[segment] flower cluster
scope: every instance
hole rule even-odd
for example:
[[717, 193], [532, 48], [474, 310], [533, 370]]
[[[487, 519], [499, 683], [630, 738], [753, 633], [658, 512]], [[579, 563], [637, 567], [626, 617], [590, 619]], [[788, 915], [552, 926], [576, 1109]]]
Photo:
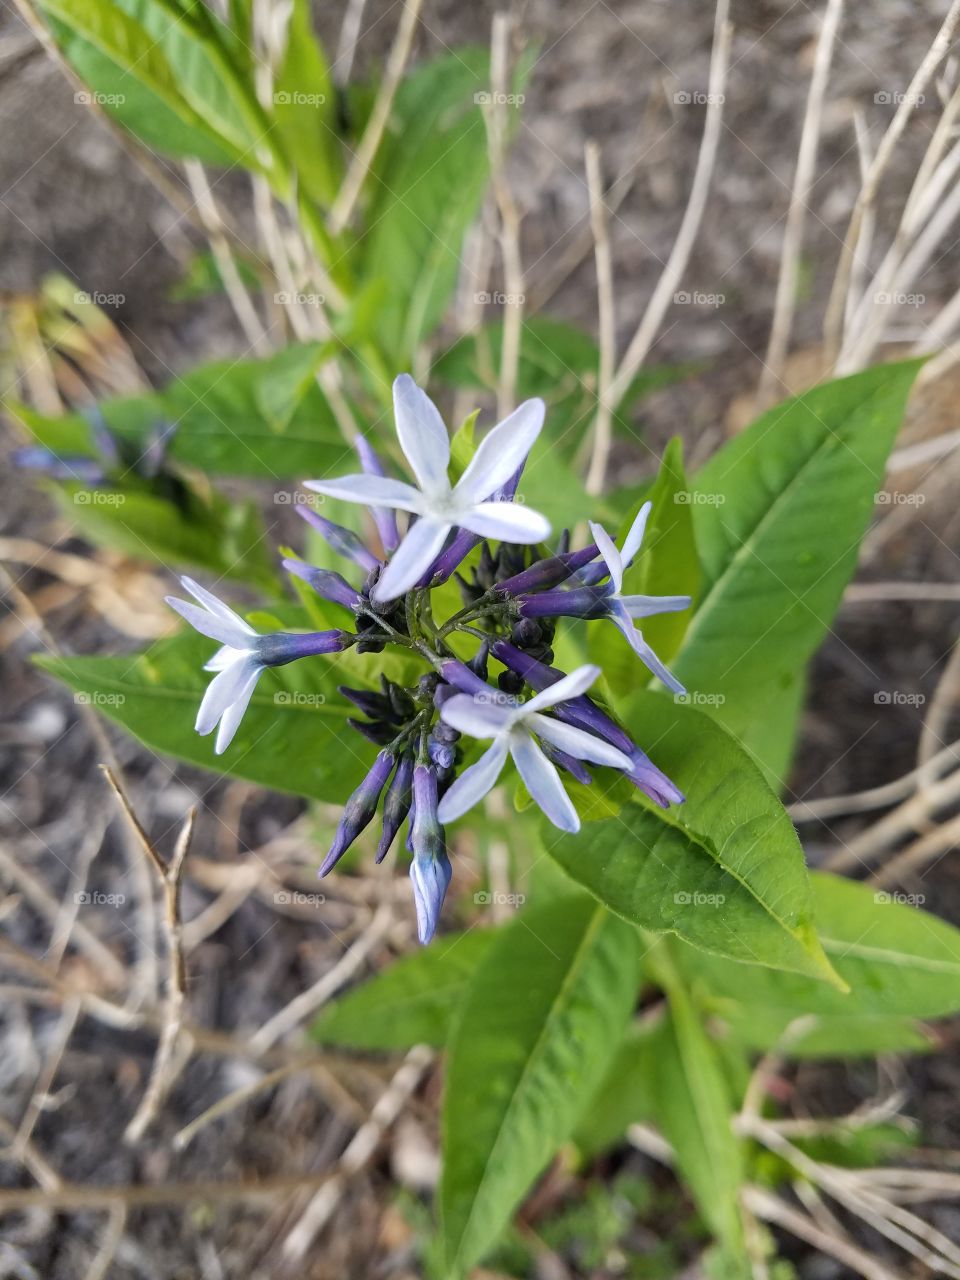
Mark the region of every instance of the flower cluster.
[[[684, 796], [587, 692], [602, 673], [587, 664], [567, 674], [555, 668], [552, 644], [559, 618], [610, 619], [652, 674], [677, 693], [683, 688], [644, 640], [635, 620], [690, 606], [689, 596], [623, 595], [624, 573], [639, 552], [651, 504], [644, 504], [619, 550], [601, 525], [591, 524], [592, 544], [572, 551], [565, 532], [552, 554], [542, 546], [551, 533], [547, 519], [515, 501], [521, 471], [544, 422], [544, 402], [529, 399], [487, 434], [456, 484], [449, 482], [450, 447], [447, 430], [434, 403], [404, 374], [393, 385], [399, 443], [419, 485], [390, 478], [366, 440], [356, 442], [362, 473], [306, 485], [318, 493], [370, 507], [380, 543], [374, 551], [353, 533], [304, 507], [298, 511], [364, 578], [358, 586], [334, 572], [291, 558], [284, 567], [350, 616], [352, 627], [318, 632], [260, 634], [207, 590], [185, 577], [182, 582], [197, 603], [170, 598], [169, 603], [198, 631], [221, 644], [205, 668], [215, 673], [198, 711], [196, 730], [205, 735], [218, 726], [216, 751], [227, 750], [264, 668], [350, 648], [374, 653], [394, 644], [421, 656], [427, 669], [415, 686], [405, 688], [382, 676], [379, 689], [339, 688], [362, 714], [348, 723], [380, 748], [372, 767], [349, 800], [319, 874], [326, 875], [380, 810], [383, 819], [376, 860], [383, 860], [404, 823], [421, 943], [432, 938], [451, 875], [444, 828], [478, 803], [495, 785], [509, 757], [533, 800], [556, 827], [569, 833], [579, 830], [579, 817], [562, 779], [591, 784], [589, 765], [617, 772], [661, 807], [682, 803]], [[456, 575], [464, 607], [441, 623], [433, 615], [431, 590]], [[464, 737], [490, 745], [463, 769]], [[396, 512], [408, 513], [402, 532]], [[493, 681], [491, 661], [501, 668]]]

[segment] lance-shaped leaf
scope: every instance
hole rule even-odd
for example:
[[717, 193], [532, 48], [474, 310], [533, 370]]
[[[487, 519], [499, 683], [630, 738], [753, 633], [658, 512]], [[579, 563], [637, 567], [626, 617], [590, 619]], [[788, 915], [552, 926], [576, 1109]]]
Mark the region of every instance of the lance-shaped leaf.
[[439, 1198], [449, 1277], [461, 1276], [491, 1248], [515, 1209], [562, 1142], [570, 1136], [606, 1062], [619, 1040], [635, 998], [637, 942], [634, 931], [583, 895], [526, 910], [517, 926], [505, 931], [475, 973], [450, 1045], [443, 1119], [443, 1171]]
[[[723, 698], [708, 709], [754, 751], [762, 747], [772, 775], [783, 774], [796, 722], [784, 715], [805, 665], [826, 634], [856, 564], [859, 545], [871, 518], [887, 458], [901, 421], [905, 400], [920, 364], [912, 361], [882, 366], [814, 388], [772, 409], [719, 451], [697, 475], [690, 497], [704, 581], [682, 650], [672, 669], [689, 690]], [[777, 743], [770, 740], [771, 702], [776, 698], [784, 731]]]
[[629, 702], [624, 719], [628, 730], [687, 797], [685, 804], [662, 811], [639, 801], [626, 805], [617, 817], [586, 825], [575, 840], [552, 832], [544, 834], [545, 847], [570, 876], [617, 914], [650, 930], [673, 933], [700, 948], [751, 963], [791, 970], [841, 984], [824, 954], [814, 930], [812, 897], [801, 846], [789, 817], [758, 768], [736, 741], [707, 715], [661, 694], [642, 692]]

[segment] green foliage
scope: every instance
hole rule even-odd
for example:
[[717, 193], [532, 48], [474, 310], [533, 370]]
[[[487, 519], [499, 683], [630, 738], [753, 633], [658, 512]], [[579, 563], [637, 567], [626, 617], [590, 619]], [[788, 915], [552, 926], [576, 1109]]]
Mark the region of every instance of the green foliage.
[[646, 929], [673, 933], [702, 949], [751, 963], [775, 966], [838, 982], [813, 929], [813, 905], [802, 852], [790, 819], [758, 769], [736, 741], [707, 715], [656, 693], [642, 692], [630, 699], [624, 719], [629, 731], [639, 742], [656, 743], [656, 762], [687, 796], [684, 806], [663, 810], [639, 801], [628, 804], [615, 818], [586, 826], [576, 838], [551, 832], [545, 847], [567, 872], [611, 910]]
[[481, 964], [466, 995], [449, 1049], [443, 1123], [444, 1164], [440, 1193], [440, 1209], [450, 1277], [463, 1274], [486, 1253], [533, 1181], [572, 1132], [604, 1062], [618, 1041], [630, 1011], [636, 984], [635, 951], [631, 928], [583, 896], [526, 910], [522, 926], [505, 931]]

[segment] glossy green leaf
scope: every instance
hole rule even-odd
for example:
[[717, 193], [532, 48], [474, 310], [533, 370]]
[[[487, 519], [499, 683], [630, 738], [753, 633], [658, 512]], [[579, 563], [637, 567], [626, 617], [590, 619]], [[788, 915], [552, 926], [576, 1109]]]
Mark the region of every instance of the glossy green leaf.
[[859, 545], [871, 517], [887, 457], [901, 421], [905, 400], [920, 364], [914, 361], [879, 367], [817, 387], [773, 409], [719, 451], [697, 475], [691, 493], [696, 539], [705, 578], [700, 598], [674, 670], [692, 693], [713, 697], [712, 713], [752, 749], [763, 739], [769, 752], [768, 718], [772, 699], [799, 675], [828, 630], [856, 563]]
[[930, 1043], [916, 1021], [947, 1016], [960, 1010], [960, 930], [871, 886], [816, 872], [812, 879], [816, 924], [825, 952], [850, 989], [848, 995], [793, 974], [762, 971], [729, 961], [703, 957], [691, 949], [677, 947], [676, 954], [682, 970], [748, 1045], [768, 1048], [798, 1019], [812, 1016], [816, 1021], [791, 1038], [784, 1051], [798, 1057], [855, 1055], [893, 1049], [925, 1049]]
[[817, 940], [813, 922], [813, 903], [801, 847], [790, 819], [756, 766], [738, 743], [706, 714], [653, 692], [641, 692], [630, 701], [623, 716], [627, 729], [687, 797], [685, 804], [665, 810], [637, 801], [626, 805], [617, 817], [586, 825], [576, 837], [546, 832], [545, 847], [571, 877], [616, 913], [651, 931], [674, 933], [702, 949], [759, 965], [787, 969], [830, 981], [838, 981]]
[[311, 1036], [320, 1043], [340, 1045], [356, 1049], [389, 1051], [406, 1049], [420, 1043], [442, 1048], [475, 972], [499, 937], [502, 930], [475, 928], [466, 933], [440, 936], [428, 947], [405, 956], [379, 974], [325, 1007], [311, 1028]]
[[569, 1137], [605, 1063], [618, 1042], [631, 1009], [636, 988], [636, 940], [632, 930], [583, 895], [525, 910], [518, 926], [504, 931], [475, 974], [450, 1044], [443, 1118], [443, 1169], [439, 1200], [449, 1277], [462, 1275], [491, 1248], [515, 1209], [562, 1142]]

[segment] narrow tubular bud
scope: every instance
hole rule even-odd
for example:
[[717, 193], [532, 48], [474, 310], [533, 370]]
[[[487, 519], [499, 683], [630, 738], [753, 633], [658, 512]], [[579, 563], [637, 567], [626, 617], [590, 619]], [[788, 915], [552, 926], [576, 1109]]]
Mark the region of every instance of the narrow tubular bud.
[[385, 694], [342, 686], [338, 686], [338, 693], [349, 700], [371, 719], [395, 719], [393, 709], [389, 699]]
[[460, 692], [471, 694], [482, 693], [488, 693], [490, 689], [486, 682], [466, 665], [455, 659], [449, 659], [442, 662], [440, 666], [440, 675], [447, 684], [452, 685]]
[[412, 756], [403, 756], [399, 761], [385, 797], [383, 807], [382, 833], [377, 847], [376, 860], [378, 864], [383, 861], [399, 829], [409, 812], [412, 799], [412, 791], [414, 764]]
[[354, 611], [360, 603], [360, 594], [342, 576], [334, 571], [321, 569], [300, 560], [287, 558], [282, 561], [284, 567], [288, 572], [304, 581], [320, 596], [324, 599], [343, 606]]
[[522, 597], [517, 601], [521, 617], [530, 618], [568, 616], [582, 618], [604, 618], [610, 611], [608, 597], [610, 592], [607, 586], [599, 587], [581, 587], [568, 590], [552, 590]]
[[337, 553], [353, 561], [369, 572], [381, 569], [381, 563], [365, 545], [359, 537], [351, 531], [328, 520], [308, 507], [298, 505], [296, 509], [298, 514], [319, 533]]
[[593, 544], [580, 551], [560, 554], [537, 561], [528, 568], [515, 575], [496, 584], [496, 592], [507, 595], [519, 595], [543, 590], [559, 585], [568, 579], [571, 575], [596, 558], [600, 554], [597, 546]]
[[446, 852], [443, 830], [437, 818], [437, 778], [432, 768], [418, 764], [414, 770], [414, 814], [412, 830], [412, 844], [413, 858], [410, 871], [416, 909], [419, 941], [425, 945], [434, 935], [443, 901], [452, 875], [452, 869]]
[[585, 785], [591, 785], [592, 778], [582, 761], [577, 759], [560, 749], [545, 741], [541, 741], [541, 748], [546, 756], [556, 765], [569, 773], [578, 781]]
[[376, 811], [381, 792], [393, 768], [394, 756], [387, 752], [381, 752], [363, 781], [347, 801], [331, 847], [320, 869], [320, 876], [326, 876], [361, 832], [368, 826]]
[[281, 632], [265, 635], [258, 638], [256, 644], [257, 657], [264, 666], [280, 666], [304, 657], [324, 655], [340, 652], [351, 646], [356, 637], [342, 630], [325, 631], [301, 634]]
[[[378, 531], [384, 550], [389, 553], [394, 551], [399, 546], [400, 538], [395, 513], [391, 508], [371, 507], [370, 510]], [[385, 472], [378, 456], [365, 437], [359, 435], [354, 442], [364, 473], [383, 477]]]

